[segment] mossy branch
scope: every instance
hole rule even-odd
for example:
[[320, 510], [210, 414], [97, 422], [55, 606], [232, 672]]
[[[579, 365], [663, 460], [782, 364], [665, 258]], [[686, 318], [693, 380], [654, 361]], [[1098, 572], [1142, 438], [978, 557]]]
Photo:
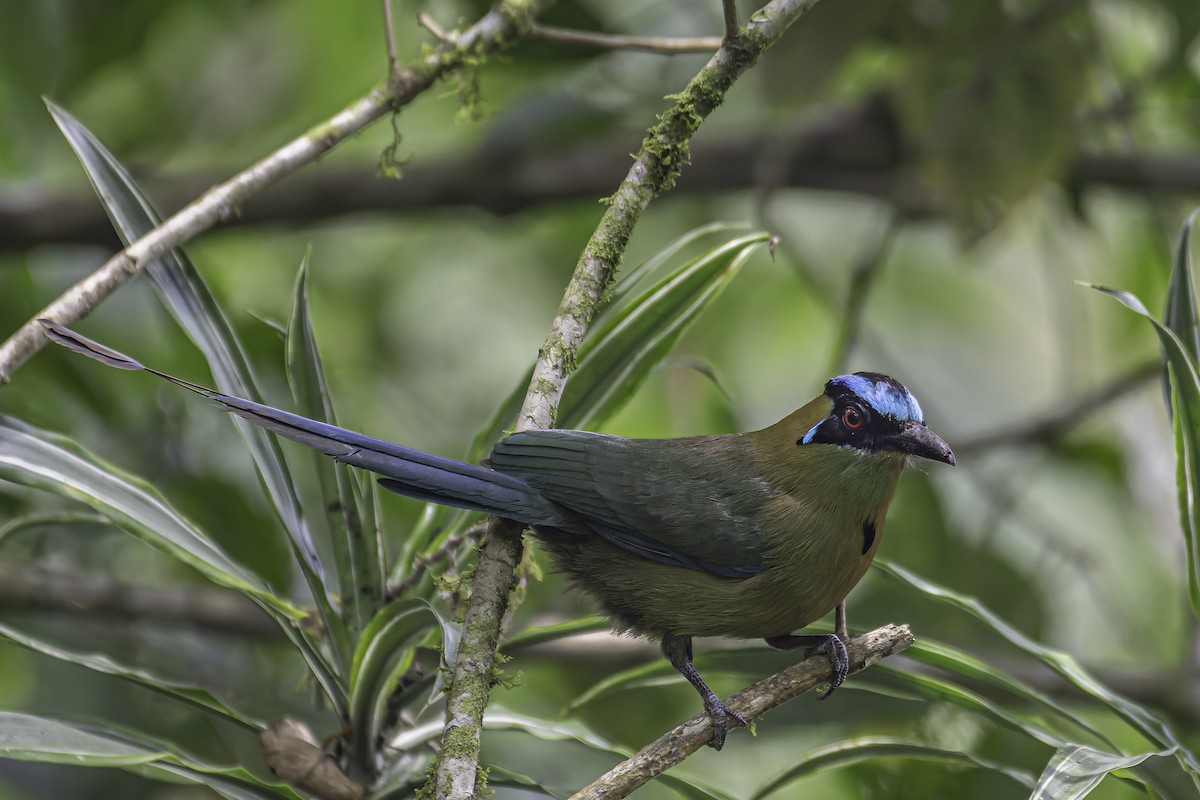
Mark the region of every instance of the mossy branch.
[[[712, 723], [707, 713], [702, 713], [676, 727], [572, 796], [571, 800], [615, 800], [626, 796], [704, 746], [712, 739]], [[727, 703], [731, 709], [753, 720], [829, 680], [829, 661], [824, 655], [815, 655], [756, 683], [735, 694]], [[884, 657], [903, 651], [916, 641], [907, 625], [888, 625], [852, 639], [848, 644], [851, 674], [862, 670]]]
[[[607, 210], [584, 249], [537, 358], [530, 386], [517, 420], [516, 430], [551, 428], [566, 381], [575, 366], [575, 354], [592, 319], [605, 300], [634, 227], [652, 198], [670, 189], [689, 159], [688, 142], [703, 121], [720, 105], [730, 87], [787, 28], [815, 4], [818, 0], [774, 0], [758, 11], [736, 35], [727, 36], [719, 50], [679, 94], [672, 97], [673, 104], [650, 130], [628, 173], [609, 200]], [[495, 654], [523, 546], [520, 527], [510, 522], [496, 520], [481, 546], [458, 657], [447, 699], [448, 714], [436, 779], [438, 799], [467, 800], [475, 795], [482, 720], [495, 676]]]
[[46, 317], [66, 326], [87, 315], [118, 288], [152, 262], [226, 218], [237, 214], [240, 205], [273, 183], [313, 161], [389, 112], [407, 105], [444, 76], [460, 71], [464, 66], [477, 65], [481, 57], [507, 48], [527, 32], [535, 16], [551, 0], [500, 0], [486, 15], [452, 42], [445, 42], [410, 66], [395, 71], [389, 78], [331, 117], [228, 180], [213, 187], [106, 262], [101, 267], [37, 313], [0, 346], [0, 386], [8, 382], [15, 371], [47, 342], [36, 319]]

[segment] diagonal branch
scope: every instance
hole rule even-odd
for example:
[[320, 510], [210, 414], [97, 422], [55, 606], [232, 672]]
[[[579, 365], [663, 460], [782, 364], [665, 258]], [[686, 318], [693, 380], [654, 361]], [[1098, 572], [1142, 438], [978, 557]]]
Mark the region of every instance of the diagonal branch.
[[35, 319], [45, 317], [66, 325], [83, 317], [125, 282], [166, 253], [237, 212], [238, 206], [268, 185], [310, 163], [384, 115], [411, 102], [439, 79], [485, 54], [505, 49], [528, 29], [533, 17], [550, 0], [501, 0], [489, 12], [451, 44], [445, 44], [410, 67], [399, 70], [382, 83], [326, 121], [319, 124], [234, 177], [214, 187], [122, 251], [32, 317], [0, 347], [0, 386], [9, 381], [14, 371], [42, 347], [46, 341]]
[[[535, 363], [532, 380], [516, 424], [516, 430], [551, 428], [567, 377], [574, 369], [576, 352], [591, 321], [609, 291], [633, 229], [647, 205], [657, 195], [672, 188], [683, 167], [690, 162], [689, 140], [708, 115], [720, 105], [729, 87], [817, 0], [773, 0], [757, 12], [737, 35], [729, 37], [650, 130], [629, 172], [608, 201], [608, 208], [585, 247]], [[475, 796], [482, 720], [495, 676], [495, 654], [523, 546], [520, 526], [504, 520], [493, 520], [481, 547], [447, 702], [447, 715], [436, 779], [437, 798], [464, 800]]]
[[[572, 796], [572, 800], [615, 800], [626, 796], [704, 746], [712, 740], [712, 722], [704, 712], [679, 725]], [[822, 655], [816, 655], [758, 682], [735, 694], [727, 703], [731, 709], [750, 718], [756, 718], [827, 681], [829, 677], [829, 660]], [[882, 658], [903, 651], [916, 641], [908, 626], [888, 625], [852, 639], [848, 644], [851, 674], [860, 671]]]

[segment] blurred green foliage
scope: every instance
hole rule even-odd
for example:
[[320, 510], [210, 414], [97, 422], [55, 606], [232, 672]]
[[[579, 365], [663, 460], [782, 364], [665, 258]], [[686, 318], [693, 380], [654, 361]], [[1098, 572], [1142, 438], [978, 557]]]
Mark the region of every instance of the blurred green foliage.
[[[1150, 327], [1074, 281], [1120, 285], [1156, 308], [1167, 289], [1174, 233], [1200, 193], [1155, 194], [1152, 170], [1141, 183], [1089, 179], [1081, 158], [1189, 157], [1200, 143], [1200, 7], [1192, 0], [822, 1], [748, 74], [698, 134], [695, 148], [762, 135], [756, 180], [713, 184], [656, 200], [637, 229], [624, 263], [632, 268], [685, 232], [716, 220], [743, 220], [781, 235], [774, 259], [759, 250], [604, 430], [627, 435], [672, 436], [765, 426], [813, 395], [829, 376], [856, 267], [874, 263], [848, 368], [894, 373], [918, 395], [931, 423], [960, 453], [959, 468], [907, 476], [891, 512], [882, 555], [936, 583], [974, 597], [1029, 636], [1069, 654], [1167, 720], [1195, 751], [1200, 743], [1195, 619], [1189, 614], [1175, 491], [1173, 434], [1154, 380], [1074, 416], [1060, 436], [1040, 436], [1033, 426], [1159, 356]], [[69, 109], [147, 183], [224, 178], [339, 108], [381, 78], [386, 64], [377, 3], [274, 2], [0, 2], [0, 313], [5, 335], [109, 256], [112, 245], [58, 240], [53, 222], [63, 194], [96, 202], [40, 96]], [[544, 334], [606, 191], [587, 196], [543, 196], [509, 216], [461, 205], [327, 217], [318, 204], [290, 224], [213, 229], [185, 248], [240, 335], [267, 403], [292, 408], [278, 326], [289, 320], [296, 271], [308, 247], [311, 319], [341, 424], [433, 452], [459, 456], [522, 378]], [[237, 433], [221, 413], [167, 388], [47, 349], [0, 391], [0, 411], [69, 437], [153, 485], [238, 560], [279, 587], [300, 587], [284, 538], [259, 535], [278, 526]], [[488, 152], [513, 160], [562, 149], [635, 151], [646, 126], [706, 57], [617, 52], [532, 41], [480, 68], [484, 119], [460, 117], [455, 85], [438, 87], [399, 115], [400, 154], [416, 165]], [[723, 753], [700, 752], [677, 771], [741, 798], [819, 747], [860, 736], [897, 737], [968, 752], [1038, 775], [1055, 751], [977, 711], [921, 695], [880, 669], [855, 678], [828, 704], [801, 698], [759, 722], [757, 738], [735, 733]], [[151, 665], [273, 719], [290, 712], [334, 733], [298, 658], [279, 640], [145, 618], [2, 607], [2, 623]], [[253, 735], [207, 714], [183, 713], [146, 688], [7, 646], [0, 650], [0, 708], [104, 722], [185, 743], [196, 756], [263, 767]], [[849, 599], [852, 628], [909, 621], [919, 637], [951, 644], [1045, 692], [1135, 754], [1156, 748], [977, 621], [873, 571]], [[4, 569], [90, 573], [137, 585], [201, 587], [197, 573], [102, 525], [51, 524], [0, 539]], [[656, 658], [653, 646], [597, 634], [519, 650], [506, 668], [518, 681], [495, 695], [496, 708], [551, 722], [595, 682]], [[804, 778], [774, 796], [1025, 798], [1030, 790], [988, 769], [877, 756]], [[785, 186], [794, 131], [882, 96], [891, 111], [882, 149], [854, 155], [889, 165], [885, 192], [831, 156], [826, 192]], [[206, 366], [140, 278], [107, 300], [80, 329], [147, 362], [203, 383]], [[614, 744], [635, 749], [697, 710], [692, 689], [679, 681], [615, 692], [568, 715]], [[555, 5], [544, 22], [612, 32], [681, 36], [719, 32], [720, 4], [583, 0]], [[484, 757], [550, 787], [579, 788], [616, 760], [581, 745], [501, 729], [484, 734]], [[0, 761], [0, 797], [189, 796], [188, 791], [117, 772]], [[730, 642], [702, 642], [699, 664], [719, 692], [733, 691], [795, 658]], [[591, 613], [592, 606], [551, 574], [530, 583], [513, 630]], [[419, 9], [449, 27], [482, 14], [485, 3], [396, 4], [400, 59], [411, 60], [431, 37], [412, 22]], [[305, 170], [318, 176], [373, 165], [393, 134], [384, 122]], [[0, 495], [0, 521], [74, 506], [7, 483]], [[385, 544], [394, 553], [417, 522], [421, 504], [384, 495]], [[50, 223], [36, 246], [6, 246], [10, 211], [44, 207]], [[1134, 784], [1107, 779], [1092, 796], [1117, 799], [1141, 794]], [[284, 445], [299, 480], [318, 485], [307, 455]], [[995, 687], [970, 686], [1001, 705], [1032, 714]], [[886, 225], [897, 231], [876, 259], [870, 249]], [[637, 796], [675, 796], [655, 784]], [[497, 797], [530, 796], [499, 784]], [[572, 176], [539, 176], [550, 188]]]

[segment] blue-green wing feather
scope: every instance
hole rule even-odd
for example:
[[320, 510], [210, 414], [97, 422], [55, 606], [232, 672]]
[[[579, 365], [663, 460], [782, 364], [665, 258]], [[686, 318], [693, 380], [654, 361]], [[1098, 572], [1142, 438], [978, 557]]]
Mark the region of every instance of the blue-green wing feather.
[[549, 430], [518, 433], [497, 444], [487, 463], [496, 470], [527, 482], [546, 498], [578, 513], [595, 533], [623, 549], [657, 561], [732, 577], [747, 577], [763, 569], [765, 545], [754, 520], [768, 495], [764, 484], [755, 480], [748, 447], [739, 435], [668, 440], [637, 440], [581, 431]]

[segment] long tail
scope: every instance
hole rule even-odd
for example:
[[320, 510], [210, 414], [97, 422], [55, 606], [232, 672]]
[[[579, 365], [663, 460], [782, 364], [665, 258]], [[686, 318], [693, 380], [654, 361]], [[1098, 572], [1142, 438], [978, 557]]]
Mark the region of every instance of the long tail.
[[494, 514], [532, 525], [559, 526], [570, 524], [563, 510], [520, 479], [496, 471], [405, 447], [238, 397], [231, 396], [150, 368], [124, 354], [102, 345], [48, 319], [40, 319], [47, 336], [55, 343], [117, 369], [148, 372], [217, 403], [225, 410], [284, 437], [324, 453], [339, 461], [382, 475], [381, 483], [390, 490], [409, 496], [442, 504]]

